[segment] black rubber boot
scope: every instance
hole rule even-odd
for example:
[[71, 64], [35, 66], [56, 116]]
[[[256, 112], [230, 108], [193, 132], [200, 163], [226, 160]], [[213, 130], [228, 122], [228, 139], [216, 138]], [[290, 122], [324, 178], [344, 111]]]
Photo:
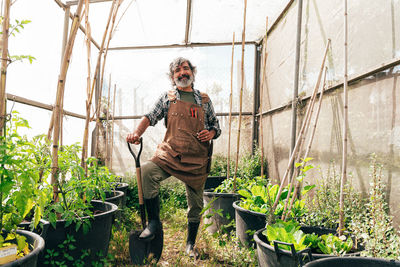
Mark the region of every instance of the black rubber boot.
[[148, 223], [147, 227], [143, 230], [139, 237], [141, 239], [150, 241], [150, 240], [154, 239], [155, 233], [163, 228], [160, 219], [159, 212], [160, 214], [160, 203], [159, 196], [156, 197], [151, 199], [145, 199], [145, 205], [147, 212], [148, 219]]
[[200, 223], [201, 222], [189, 222], [188, 225], [188, 232], [186, 246], [186, 253], [189, 257], [198, 258], [199, 256], [199, 254], [194, 247], [198, 230]]

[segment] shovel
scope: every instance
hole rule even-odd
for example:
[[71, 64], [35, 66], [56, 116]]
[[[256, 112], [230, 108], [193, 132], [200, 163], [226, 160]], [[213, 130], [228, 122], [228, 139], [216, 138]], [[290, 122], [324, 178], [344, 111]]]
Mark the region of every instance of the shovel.
[[129, 249], [131, 260], [134, 265], [144, 265], [148, 264], [153, 261], [158, 262], [161, 256], [163, 247], [163, 230], [156, 231], [154, 239], [149, 241], [141, 240], [139, 237], [141, 233], [146, 227], [146, 216], [143, 196], [141, 176], [140, 157], [142, 151], [143, 145], [142, 137], [140, 139], [140, 147], [139, 151], [137, 155], [132, 150], [130, 143], [128, 143], [128, 147], [130, 152], [133, 156], [135, 160], [138, 191], [140, 213], [142, 226], [142, 230], [132, 230], [129, 236]]

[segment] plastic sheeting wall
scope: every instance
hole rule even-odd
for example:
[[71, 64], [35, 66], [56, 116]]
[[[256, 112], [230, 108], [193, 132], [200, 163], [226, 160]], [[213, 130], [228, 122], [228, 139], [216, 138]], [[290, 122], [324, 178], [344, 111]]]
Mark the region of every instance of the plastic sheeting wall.
[[[368, 192], [369, 184], [369, 156], [375, 152], [384, 168], [384, 178], [387, 185], [387, 197], [397, 225], [400, 221], [399, 211], [400, 189], [400, 110], [398, 106], [400, 102], [400, 67], [398, 66], [368, 77], [349, 86], [349, 111], [348, 171], [355, 185], [364, 192]], [[400, 1], [394, 0], [377, 1], [368, 0], [364, 1], [348, 1], [348, 64], [349, 76], [361, 74], [392, 60], [400, 58]], [[328, 37], [333, 41], [327, 59], [328, 72], [327, 79], [328, 86], [343, 80], [343, 57], [344, 45], [343, 28], [344, 22], [343, 0], [303, 0], [303, 15], [300, 62], [300, 74], [299, 94], [310, 95], [316, 82]], [[294, 71], [294, 57], [297, 17], [297, 0], [268, 37], [267, 46], [268, 55], [267, 66], [266, 90], [263, 97], [264, 111], [289, 103], [292, 99]], [[310, 156], [314, 158], [312, 164], [321, 166], [321, 170], [325, 171], [332, 159], [340, 171], [342, 145], [343, 87], [325, 95], [323, 100], [317, 128]], [[290, 147], [291, 108], [273, 113], [264, 117], [264, 148], [268, 159], [271, 178], [281, 179], [287, 166]], [[298, 130], [301, 125], [304, 108], [299, 110]], [[321, 177], [318, 171], [313, 171], [311, 182]]]

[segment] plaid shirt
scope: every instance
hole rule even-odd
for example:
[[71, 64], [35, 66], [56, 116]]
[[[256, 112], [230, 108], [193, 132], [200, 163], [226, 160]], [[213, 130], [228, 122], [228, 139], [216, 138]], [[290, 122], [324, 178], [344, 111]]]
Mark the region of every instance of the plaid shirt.
[[[216, 133], [213, 139], [215, 139], [219, 137], [221, 133], [220, 125], [215, 113], [211, 100], [209, 102], [202, 104], [202, 98], [199, 90], [193, 89], [194, 93], [195, 103], [203, 107], [205, 112], [205, 129], [210, 130], [214, 129]], [[150, 125], [153, 126], [160, 120], [164, 118], [165, 127], [167, 122], [167, 117], [170, 103], [167, 92], [164, 92], [159, 98], [150, 112], [144, 115], [150, 120]], [[175, 89], [176, 99], [180, 101], [180, 96], [179, 91]]]

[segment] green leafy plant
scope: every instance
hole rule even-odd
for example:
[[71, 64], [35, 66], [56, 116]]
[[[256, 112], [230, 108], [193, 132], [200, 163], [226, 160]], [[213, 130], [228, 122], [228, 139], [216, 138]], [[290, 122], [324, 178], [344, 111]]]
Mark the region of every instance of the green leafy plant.
[[[300, 229], [301, 227], [298, 222], [291, 220], [287, 221], [277, 220], [276, 224], [268, 225], [267, 226], [263, 233], [271, 243], [274, 241], [279, 241], [293, 244], [296, 251], [300, 251], [310, 247], [314, 252], [332, 255], [338, 255], [348, 253], [353, 248], [353, 242], [351, 238], [347, 238], [343, 236], [338, 237], [332, 234], [328, 234], [319, 236], [315, 234], [306, 234]], [[281, 249], [290, 250], [289, 245], [277, 244]]]
[[363, 245], [364, 249], [361, 253], [364, 256], [400, 260], [400, 237], [399, 232], [393, 227], [393, 217], [389, 215], [388, 206], [385, 194], [386, 188], [383, 175], [383, 167], [377, 160], [377, 156], [374, 154], [371, 155], [370, 172], [370, 182], [369, 197], [367, 202], [359, 213], [354, 215], [353, 219], [348, 227], [356, 237], [359, 242]]
[[[20, 33], [20, 31], [24, 29], [27, 24], [31, 23], [31, 21], [29, 20], [21, 20], [15, 19], [14, 23], [10, 24], [9, 32], [9, 36], [15, 36], [16, 33]], [[13, 62], [18, 61], [28, 60], [31, 65], [34, 59], [35, 61], [36, 59], [36, 58], [30, 55], [14, 55], [10, 56], [9, 54], [9, 64]], [[3, 23], [3, 16], [0, 16], [0, 23]], [[0, 31], [0, 34], [2, 34], [2, 31]]]
[[[262, 233], [267, 237], [270, 242], [277, 241], [288, 243], [292, 243], [297, 251], [303, 250], [308, 247], [305, 242], [306, 238], [306, 234], [302, 231], [300, 229], [301, 226], [296, 222], [290, 220], [286, 222], [279, 219], [275, 224], [267, 225], [267, 229]], [[289, 250], [290, 252], [290, 247], [286, 245], [281, 244], [277, 245], [282, 249]]]
[[[236, 186], [237, 190], [238, 190], [249, 187], [253, 185], [260, 184], [265, 184], [267, 180], [264, 178], [262, 178], [259, 176], [251, 178], [243, 178], [237, 177], [236, 180]], [[234, 178], [229, 178], [222, 181], [222, 182], [218, 187], [214, 189], [214, 192], [219, 193], [232, 193], [234, 190]]]
[[[268, 214], [270, 213], [272, 206], [276, 198], [279, 189], [279, 185], [274, 185], [270, 184], [264, 185], [255, 184], [248, 187], [244, 189], [239, 190], [238, 192], [242, 197], [238, 205], [245, 209], [261, 213]], [[307, 210], [305, 206], [305, 199], [296, 199], [289, 215], [293, 218], [299, 218], [305, 214]], [[274, 213], [277, 216], [281, 216], [283, 213], [285, 203], [289, 190], [290, 184], [283, 189], [276, 209]], [[302, 196], [308, 192], [316, 186], [313, 185], [306, 185], [302, 191]], [[291, 192], [293, 198], [293, 189]]]
[[34, 157], [36, 150], [35, 143], [30, 141], [26, 136], [20, 136], [19, 131], [23, 128], [29, 128], [28, 122], [20, 117], [18, 112], [14, 111], [10, 116], [10, 120], [7, 123], [5, 134], [0, 137], [0, 177], [1, 181], [0, 186], [0, 228], [2, 236], [0, 241], [2, 246], [9, 244], [9, 242], [4, 242], [13, 238], [19, 249], [25, 248], [27, 245], [20, 245], [25, 238], [14, 234], [17, 227], [28, 215], [32, 215], [32, 226], [36, 228], [42, 216], [43, 208], [48, 200], [45, 194], [40, 190], [40, 169], [37, 165], [36, 158]]
[[[338, 227], [339, 213], [340, 178], [340, 174], [336, 169], [334, 162], [331, 162], [325, 174], [321, 170], [321, 178], [317, 180], [315, 190], [312, 196], [308, 195], [306, 201], [306, 207], [308, 211], [301, 219], [302, 224], [336, 229]], [[360, 192], [355, 190], [352, 184], [352, 177], [349, 173], [347, 182], [344, 186], [344, 191], [346, 196], [344, 205], [345, 209], [345, 223], [346, 227], [350, 224], [355, 215], [362, 213], [365, 208], [365, 200]]]
[[88, 170], [86, 174], [81, 165], [81, 161], [80, 157], [81, 151], [81, 147], [77, 144], [63, 146], [59, 153], [59, 178], [56, 184], [58, 189], [57, 197], [60, 201], [54, 201], [47, 206], [45, 214], [50, 223], [55, 227], [58, 219], [67, 220], [66, 226], [75, 223], [77, 231], [82, 226], [85, 233], [89, 230], [90, 226], [89, 218], [93, 217], [92, 205], [89, 203], [94, 199], [105, 200], [105, 192], [111, 191], [112, 181], [115, 181], [115, 176], [109, 172], [107, 168], [103, 166], [99, 166], [96, 159], [90, 157], [87, 161]]
[[[327, 234], [329, 235], [324, 235], [320, 236], [317, 240], [317, 246], [322, 253], [324, 254], [333, 255], [337, 255], [344, 254], [351, 251], [351, 250], [353, 246], [353, 242], [351, 238], [347, 238], [343, 236], [338, 237], [332, 234]], [[314, 248], [316, 247], [312, 246], [310, 247]]]

